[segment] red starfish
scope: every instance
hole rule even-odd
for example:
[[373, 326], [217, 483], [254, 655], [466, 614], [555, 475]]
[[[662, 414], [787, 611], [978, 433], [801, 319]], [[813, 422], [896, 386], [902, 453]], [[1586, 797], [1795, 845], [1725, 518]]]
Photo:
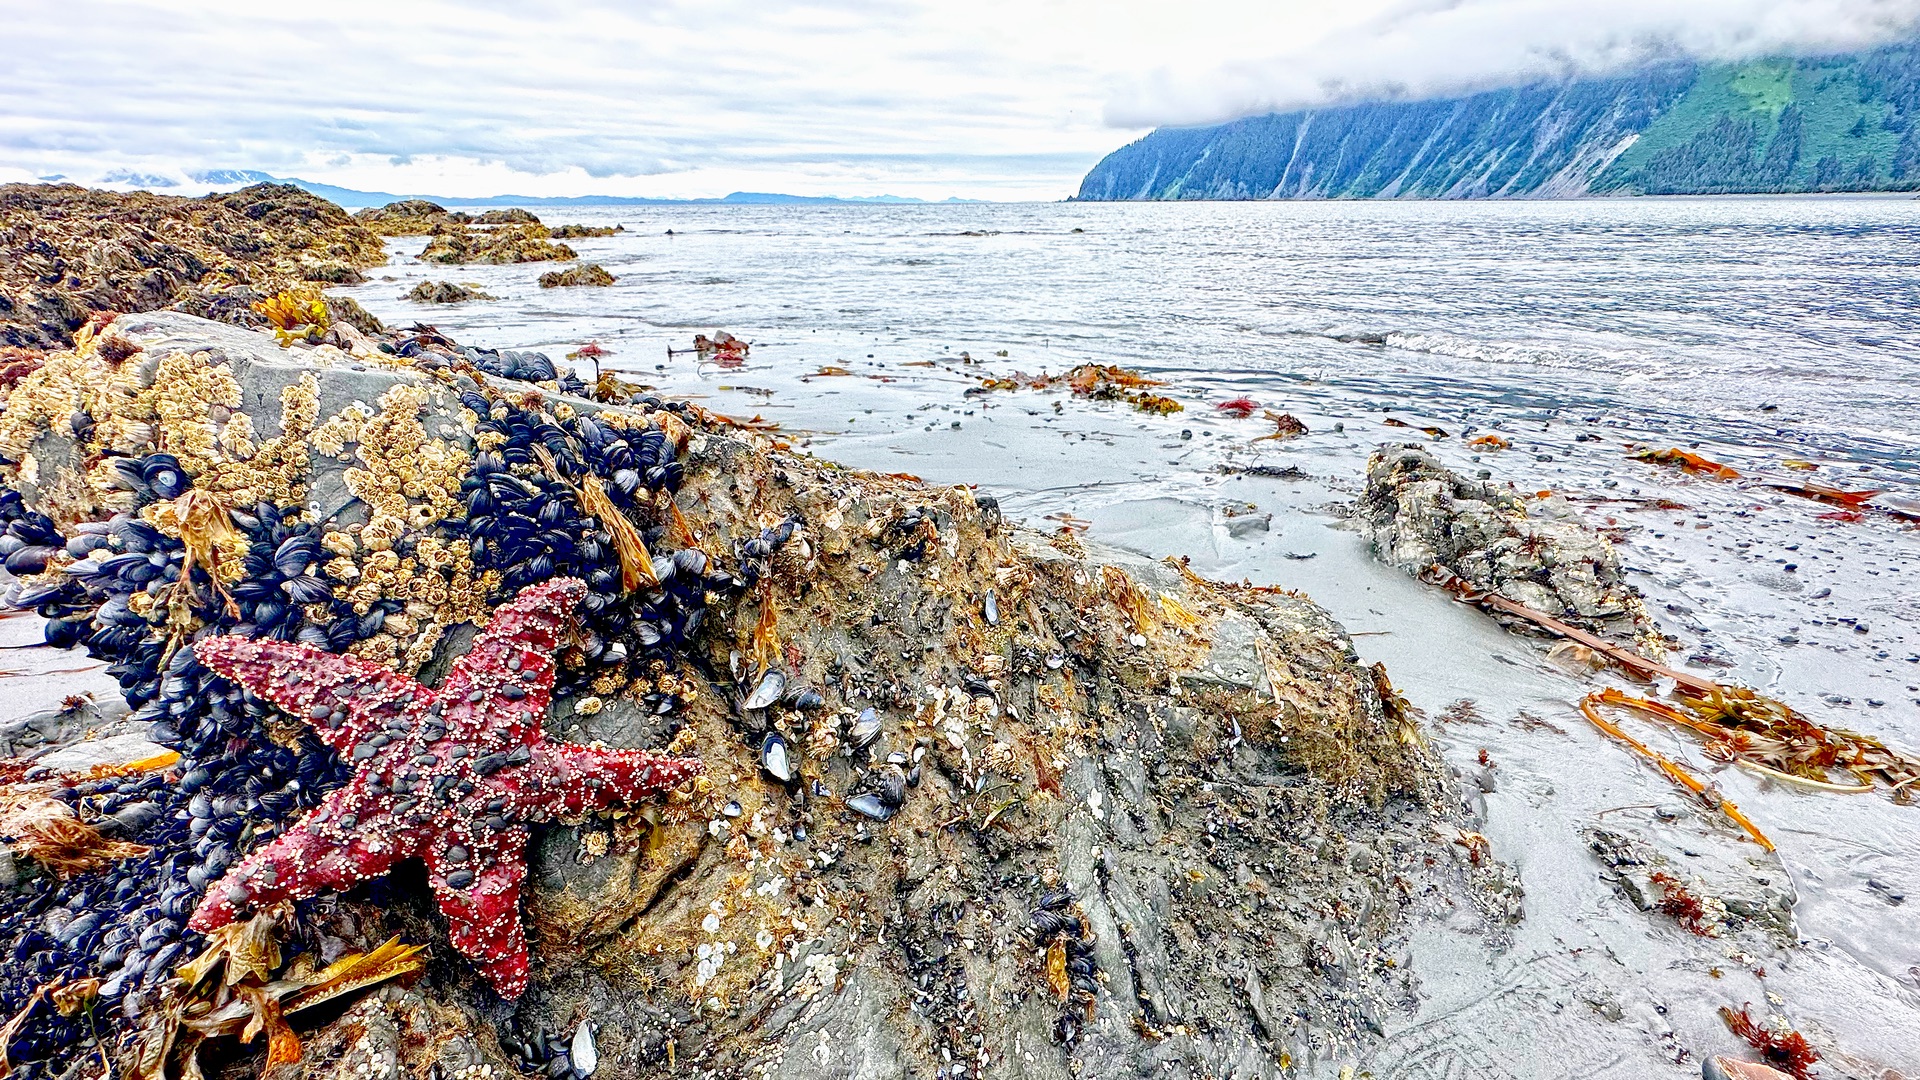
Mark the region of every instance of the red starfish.
[[560, 634], [567, 617], [587, 588], [576, 579], [558, 579], [527, 588], [501, 609], [436, 690], [369, 662], [292, 643], [225, 637], [204, 640], [193, 646], [201, 663], [302, 719], [356, 768], [354, 776], [289, 831], [249, 856], [210, 889], [188, 924], [203, 933], [236, 920], [247, 910], [328, 890], [344, 891], [408, 858], [423, 858], [453, 946], [468, 957], [503, 997], [516, 998], [528, 984], [528, 952], [518, 904], [526, 872], [527, 823], [571, 818], [644, 799], [699, 774], [700, 762], [643, 751], [585, 747], [546, 740], [540, 725], [549, 708]]

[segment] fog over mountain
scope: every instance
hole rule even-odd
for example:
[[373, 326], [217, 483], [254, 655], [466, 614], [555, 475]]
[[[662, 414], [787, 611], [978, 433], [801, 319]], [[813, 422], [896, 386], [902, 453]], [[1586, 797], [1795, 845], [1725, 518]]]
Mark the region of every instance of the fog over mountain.
[[1707, 64], [1686, 60], [1661, 62], [1623, 75], [1539, 80], [1524, 86], [1411, 102], [1379, 102], [1289, 111], [1212, 126], [1163, 128], [1111, 154], [1087, 174], [1077, 197], [1087, 200], [1171, 199], [1556, 197], [1595, 194], [1701, 194], [1909, 190], [1920, 188], [1920, 43], [1919, 39], [1852, 53]]

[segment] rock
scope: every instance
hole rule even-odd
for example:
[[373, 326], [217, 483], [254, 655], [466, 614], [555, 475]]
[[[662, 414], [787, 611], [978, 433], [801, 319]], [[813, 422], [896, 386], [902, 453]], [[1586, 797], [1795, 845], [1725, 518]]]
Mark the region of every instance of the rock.
[[473, 219], [468, 214], [451, 212], [429, 200], [401, 200], [378, 208], [364, 208], [354, 214], [355, 220], [382, 236], [429, 235], [442, 225], [467, 223]]
[[151, 741], [143, 731], [132, 731], [101, 738], [92, 738], [62, 747], [36, 759], [36, 764], [64, 773], [83, 773], [97, 766], [117, 766], [156, 758], [170, 753], [165, 748]]
[[597, 264], [587, 264], [562, 271], [547, 272], [541, 275], [538, 284], [543, 288], [586, 286], [604, 287], [613, 285], [616, 278]]
[[[90, 702], [83, 702], [75, 706], [43, 710], [20, 717], [9, 717], [0, 721], [0, 756], [19, 757], [40, 753], [72, 743], [106, 720], [101, 711]], [[110, 703], [119, 717], [127, 714], [124, 704], [116, 696]]]
[[[347, 284], [364, 280], [359, 270], [386, 262], [380, 239], [333, 204], [290, 185], [259, 184], [232, 193], [195, 198], [97, 191], [70, 184], [38, 185], [0, 185], [0, 218], [9, 226], [0, 235], [0, 346], [54, 348], [72, 344], [74, 332], [96, 311], [139, 312], [178, 307], [251, 325], [265, 324], [248, 306], [251, 299], [307, 283]], [[236, 288], [247, 297], [236, 304], [220, 302]]]
[[[633, 659], [575, 686], [547, 721], [556, 736], [698, 756], [708, 772], [664, 801], [615, 816], [540, 828], [531, 846], [524, 912], [534, 946], [534, 985], [513, 1013], [551, 1052], [589, 1019], [599, 1075], [936, 1076], [1044, 1077], [1191, 1074], [1277, 1077], [1288, 1046], [1377, 1040], [1382, 1003], [1416, 996], [1416, 973], [1392, 962], [1418, 902], [1485, 889], [1486, 868], [1469, 865], [1438, 760], [1380, 671], [1362, 665], [1341, 627], [1304, 597], [1205, 581], [1175, 566], [1009, 526], [970, 491], [831, 466], [710, 415], [646, 400], [629, 409], [502, 380], [487, 415], [533, 409], [564, 451], [563, 417], [665, 433], [686, 479], [673, 503], [715, 567], [744, 574], [745, 545], [775, 522], [793, 522], [754, 590], [711, 601], [681, 663]], [[283, 348], [270, 336], [171, 314], [122, 317], [108, 330], [143, 348], [117, 365], [56, 355], [12, 392], [0, 430], [11, 484], [62, 527], [112, 511], [127, 495], [87, 481], [100, 447], [52, 428], [76, 382], [121, 378], [135, 401], [162, 361], [186, 382], [232, 379], [235, 405], [174, 401], [169, 425], [202, 424], [214, 408], [250, 416], [257, 443], [282, 433], [283, 394], [307, 410], [276, 479], [238, 470], [240, 451], [182, 449], [181, 468], [216, 497], [283, 498], [329, 518], [362, 584], [381, 561], [418, 551], [466, 507], [430, 505], [431, 483], [458, 482], [478, 448], [477, 413], [458, 395], [496, 377], [450, 371], [441, 352], [399, 357], [359, 345]], [[411, 990], [387, 986], [302, 1035], [309, 1053], [274, 1076], [456, 1076], [479, 1064], [510, 1075], [520, 1067], [501, 1043], [505, 1010], [411, 899], [406, 868], [390, 883], [325, 901], [353, 918], [360, 949], [400, 931], [431, 949], [430, 975]], [[429, 680], [501, 593], [468, 588], [416, 593], [355, 651]], [[760, 676], [749, 651], [768, 634], [790, 685], [818, 688], [820, 707], [738, 708]], [[630, 510], [659, 568], [683, 541], [661, 501]], [[1074, 971], [1063, 988], [1050, 981], [1045, 913], [1072, 930]], [[369, 480], [420, 462], [445, 462], [451, 477], [395, 483], [397, 504]], [[790, 746], [793, 781], [779, 783], [760, 769], [759, 746], [776, 733]], [[884, 722], [871, 746], [847, 747], [841, 725], [870, 706]], [[562, 647], [561, 668], [591, 675], [585, 640]], [[389, 536], [372, 528], [355, 492], [382, 504]], [[893, 811], [881, 821], [848, 807], [865, 794]], [[990, 625], [979, 600], [991, 589], [1002, 599]], [[361, 442], [333, 440], [352, 416]]]
[[418, 256], [421, 261], [446, 264], [466, 264], [470, 263], [507, 264], [574, 259], [577, 254], [566, 245], [552, 242], [546, 229], [540, 225], [506, 225], [489, 228], [472, 228], [464, 223], [450, 221], [436, 226], [427, 245]]
[[452, 304], [478, 300], [492, 301], [497, 298], [477, 288], [444, 281], [419, 283], [407, 295], [407, 299], [420, 304]]
[[623, 225], [607, 226], [591, 226], [570, 224], [552, 227], [551, 236], [556, 239], [609, 237], [625, 231]]
[[531, 212], [521, 208], [502, 209], [485, 211], [473, 220], [475, 225], [541, 225], [540, 219]]
[[1417, 576], [1438, 564], [1478, 591], [1492, 592], [1588, 631], [1654, 650], [1659, 635], [1636, 589], [1626, 581], [1611, 543], [1581, 520], [1569, 504], [1557, 496], [1529, 498], [1485, 480], [1469, 480], [1448, 469], [1422, 447], [1386, 445], [1368, 463], [1366, 490], [1354, 506], [1354, 520], [1382, 559]]
[[1689, 842], [1682, 826], [1667, 825], [1657, 832], [1640, 833], [1621, 828], [1591, 827], [1584, 831], [1590, 848], [1605, 868], [1604, 872], [1638, 910], [1669, 918], [1662, 906], [1676, 883], [1701, 902], [1710, 919], [1692, 930], [1716, 936], [1733, 936], [1757, 930], [1772, 945], [1789, 945], [1797, 939], [1792, 909], [1797, 902], [1791, 879], [1778, 857], [1741, 844], [1715, 844], [1700, 836]]

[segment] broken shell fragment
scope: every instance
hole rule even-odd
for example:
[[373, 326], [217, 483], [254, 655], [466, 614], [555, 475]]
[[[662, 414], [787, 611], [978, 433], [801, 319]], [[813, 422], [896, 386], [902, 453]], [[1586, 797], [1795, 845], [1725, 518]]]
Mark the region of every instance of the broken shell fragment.
[[582, 1019], [574, 1034], [569, 1049], [575, 1074], [582, 1077], [590, 1076], [596, 1071], [598, 1063], [597, 1049], [589, 1021]]

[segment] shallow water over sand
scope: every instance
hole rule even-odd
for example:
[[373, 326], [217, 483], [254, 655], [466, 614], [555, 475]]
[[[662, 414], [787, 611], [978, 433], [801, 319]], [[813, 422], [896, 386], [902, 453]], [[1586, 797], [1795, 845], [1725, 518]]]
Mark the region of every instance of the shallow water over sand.
[[[563, 352], [596, 339], [624, 373], [733, 415], [760, 414], [842, 463], [978, 486], [1032, 526], [1066, 512], [1090, 522], [1090, 537], [1156, 555], [1189, 554], [1200, 573], [1302, 589], [1336, 614], [1414, 703], [1436, 716], [1464, 698], [1482, 720], [1433, 725], [1500, 858], [1520, 871], [1528, 916], [1503, 943], [1430, 921], [1415, 934], [1409, 956], [1429, 996], [1419, 1014], [1386, 1016], [1384, 1047], [1322, 1052], [1311, 1075], [1356, 1062], [1383, 1077], [1691, 1076], [1702, 1054], [1738, 1050], [1713, 1010], [1752, 1001], [1861, 1063], [1827, 1062], [1828, 1076], [1920, 1073], [1920, 941], [1899, 898], [1920, 887], [1920, 811], [1873, 796], [1810, 795], [1706, 760], [1689, 739], [1643, 728], [1640, 734], [1711, 775], [1781, 846], [1777, 862], [1691, 807], [1665, 780], [1588, 727], [1572, 703], [1602, 680], [1548, 664], [1543, 649], [1373, 560], [1338, 518], [1379, 441], [1420, 441], [1453, 466], [1564, 494], [1623, 539], [1622, 554], [1687, 664], [1777, 694], [1822, 721], [1920, 748], [1920, 533], [1890, 514], [1835, 521], [1831, 508], [1762, 486], [1795, 478], [1920, 498], [1920, 205], [1889, 199], [1735, 199], [1571, 203], [1086, 205], [815, 208], [597, 208], [543, 213], [548, 222], [625, 223], [623, 235], [568, 242], [620, 278], [611, 289], [538, 290], [540, 267], [426, 267], [408, 258], [424, 241], [399, 239], [388, 278], [346, 291], [390, 323], [425, 319], [467, 343]], [[1633, 832], [1711, 873], [1728, 864], [1792, 880], [1801, 946], [1788, 952], [1693, 936], [1631, 905], [1601, 877], [1581, 831], [1597, 824]], [[968, 392], [982, 375], [1061, 370], [1091, 360], [1149, 370], [1188, 411], [1163, 418], [1041, 391]], [[1737, 482], [1699, 479], [1627, 459], [1627, 441], [1686, 447], [1745, 472]], [[1212, 404], [1243, 393], [1304, 420], [1312, 434], [1287, 442], [1252, 442], [1268, 425], [1218, 414]], [[718, 327], [756, 343], [747, 366], [729, 371], [664, 353]], [[398, 298], [422, 279], [477, 282], [500, 301], [423, 309]], [[1475, 457], [1464, 438], [1491, 430], [1515, 448]], [[1297, 481], [1222, 472], [1253, 464], [1301, 469]], [[1381, 421], [1444, 428], [1444, 440]]]

